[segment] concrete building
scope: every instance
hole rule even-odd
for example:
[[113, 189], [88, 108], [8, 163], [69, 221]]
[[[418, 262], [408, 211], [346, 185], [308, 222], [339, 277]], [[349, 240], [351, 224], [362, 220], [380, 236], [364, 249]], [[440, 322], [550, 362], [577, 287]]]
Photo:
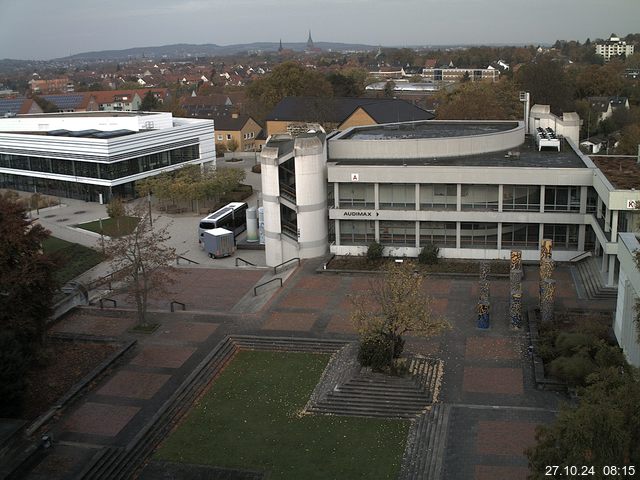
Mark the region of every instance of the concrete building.
[[615, 315], [614, 330], [618, 342], [630, 364], [640, 368], [640, 358], [639, 327], [636, 321], [637, 315], [636, 303], [640, 297], [640, 272], [636, 263], [636, 252], [640, 250], [640, 244], [635, 234], [631, 233], [620, 233], [619, 238], [619, 246], [617, 254], [620, 266], [617, 303]]
[[214, 126], [211, 120], [173, 118], [170, 113], [122, 112], [85, 112], [73, 113], [22, 115], [0, 119], [0, 187], [95, 201], [108, 201], [112, 195], [133, 196], [135, 192], [135, 181], [190, 164], [215, 166]]
[[634, 51], [634, 44], [628, 44], [624, 41], [621, 41], [619, 37], [614, 33], [612, 33], [609, 39], [595, 44], [595, 53], [604, 57], [604, 59], [607, 63], [612, 57], [623, 55], [628, 56], [633, 55]]

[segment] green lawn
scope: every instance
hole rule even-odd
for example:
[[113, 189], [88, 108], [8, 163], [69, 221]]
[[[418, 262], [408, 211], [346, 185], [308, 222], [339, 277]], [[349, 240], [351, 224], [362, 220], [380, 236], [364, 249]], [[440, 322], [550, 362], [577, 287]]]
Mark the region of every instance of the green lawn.
[[[111, 218], [102, 219], [101, 223], [102, 223], [103, 234], [112, 237], [118, 237], [132, 233], [139, 220], [137, 217], [124, 216], [119, 218], [118, 220]], [[77, 227], [97, 233], [101, 233], [100, 220], [94, 221], [76, 225]]]
[[45, 254], [49, 255], [56, 263], [55, 279], [62, 285], [100, 263], [104, 260], [104, 256], [99, 252], [90, 248], [54, 237], [50, 237], [44, 241], [42, 247]]
[[299, 415], [329, 359], [328, 355], [294, 353], [245, 351], [239, 353], [216, 380], [208, 393], [203, 396], [184, 421], [162, 444], [156, 455], [163, 460], [186, 463], [205, 464], [221, 467], [269, 471], [269, 480], [384, 479], [395, 479], [398, 474], [409, 425], [407, 421], [308, 415]]

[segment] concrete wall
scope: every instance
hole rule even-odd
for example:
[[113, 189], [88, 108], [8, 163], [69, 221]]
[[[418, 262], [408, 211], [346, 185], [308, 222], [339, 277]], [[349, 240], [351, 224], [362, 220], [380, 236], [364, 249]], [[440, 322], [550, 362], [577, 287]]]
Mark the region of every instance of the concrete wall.
[[260, 154], [262, 189], [262, 196], [264, 211], [265, 244], [266, 262], [267, 266], [274, 266], [283, 262], [283, 253], [279, 196], [280, 192], [278, 172], [278, 161], [279, 149], [276, 147], [265, 146]]
[[[455, 137], [410, 139], [394, 138], [379, 140], [369, 140], [343, 139], [339, 136], [332, 139], [329, 146], [331, 159], [396, 159], [437, 158], [461, 156], [501, 151], [518, 148], [524, 141], [524, 123], [519, 121], [517, 127], [506, 131], [487, 134]], [[453, 123], [456, 121], [447, 121], [444, 123]]]
[[557, 134], [569, 139], [576, 145], [579, 145], [580, 135], [580, 127], [581, 121], [579, 116], [574, 112], [564, 112], [562, 118], [551, 113], [549, 105], [536, 105], [531, 108], [529, 116], [529, 133], [535, 135], [537, 127], [548, 128], [552, 128]]
[[636, 314], [635, 303], [640, 296], [640, 272], [635, 265], [634, 252], [640, 249], [640, 243], [633, 233], [623, 233], [619, 235], [618, 259], [620, 263], [620, 269], [618, 287], [618, 294], [614, 325], [614, 331], [619, 344], [630, 364], [640, 368], [640, 345], [638, 341], [638, 331], [635, 321]]

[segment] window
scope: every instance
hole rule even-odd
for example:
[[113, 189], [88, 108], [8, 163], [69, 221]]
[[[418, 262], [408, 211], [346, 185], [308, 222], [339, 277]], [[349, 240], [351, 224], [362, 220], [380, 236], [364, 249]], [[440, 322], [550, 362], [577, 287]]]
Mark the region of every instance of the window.
[[380, 184], [379, 189], [379, 205], [381, 209], [397, 209], [402, 210], [415, 209], [415, 184]]
[[502, 248], [520, 247], [530, 249], [537, 249], [539, 245], [539, 224], [505, 224], [502, 225]]
[[548, 224], [544, 224], [544, 238], [553, 240], [553, 248], [558, 249], [568, 249], [573, 250], [578, 248], [578, 225]]
[[457, 206], [457, 184], [420, 184], [420, 210], [456, 210]]
[[480, 248], [484, 249], [497, 248], [497, 223], [463, 223], [461, 225], [461, 233], [460, 237], [461, 243], [461, 248]]
[[465, 185], [462, 189], [462, 195], [461, 202], [462, 210], [479, 210], [498, 211], [498, 185]]
[[443, 247], [456, 247], [456, 222], [420, 222], [420, 247], [430, 243], [442, 248]]
[[224, 140], [223, 139], [223, 135], [219, 134], [218, 133], [217, 139], [220, 141]]
[[504, 185], [503, 190], [503, 211], [540, 211], [540, 186], [514, 185]]
[[587, 201], [586, 212], [588, 213], [595, 214], [597, 209], [597, 203], [598, 195], [594, 188], [592, 187], [588, 187], [587, 194]]
[[544, 207], [545, 211], [572, 211], [579, 212], [580, 206], [580, 187], [572, 186], [546, 186], [545, 191], [545, 203]]
[[340, 245], [368, 245], [375, 241], [375, 222], [367, 220], [340, 220]]
[[231, 140], [232, 139], [232, 135], [230, 134], [226, 134], [226, 138], [227, 140]]
[[391, 245], [415, 247], [415, 239], [416, 229], [415, 222], [401, 221], [380, 221], [380, 243], [384, 245]]
[[375, 207], [374, 196], [374, 185], [365, 183], [339, 183], [339, 208], [372, 209]]

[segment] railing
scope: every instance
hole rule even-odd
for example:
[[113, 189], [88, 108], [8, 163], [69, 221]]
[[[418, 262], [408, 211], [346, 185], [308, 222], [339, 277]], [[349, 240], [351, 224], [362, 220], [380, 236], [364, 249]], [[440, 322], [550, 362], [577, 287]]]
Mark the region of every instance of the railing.
[[569, 259], [569, 262], [574, 263], [578, 262], [579, 261], [592, 256], [592, 252], [590, 251], [585, 251], [573, 257], [574, 258]]
[[240, 257], [236, 257], [235, 260], [235, 266], [237, 267], [239, 266], [238, 263], [240, 261], [247, 265], [253, 266], [257, 266], [255, 264], [244, 259]]
[[280, 193], [282, 197], [295, 201], [296, 199], [296, 192], [295, 188], [289, 186], [281, 183], [280, 188]]
[[298, 233], [297, 224], [294, 224], [286, 221], [282, 221], [281, 223], [282, 233], [285, 234], [295, 240], [298, 241]]
[[185, 257], [179, 255], [177, 256], [176, 257], [176, 265], [177, 265], [181, 264], [179, 262], [180, 260], [184, 260], [190, 263], [195, 264], [199, 264], [199, 262], [194, 261]]
[[297, 261], [298, 267], [301, 263], [301, 262], [300, 258], [296, 257], [291, 259], [290, 259], [280, 264], [273, 267], [273, 273], [275, 274], [277, 273], [277, 269], [286, 265], [294, 261]]
[[183, 311], [187, 310], [186, 309], [186, 304], [178, 301], [175, 301], [175, 300], [170, 303], [170, 311], [173, 312], [175, 311], [175, 305], [177, 305], [181, 306]]
[[117, 303], [116, 300], [109, 298], [101, 298], [99, 301], [100, 309], [104, 309], [104, 302], [110, 302], [112, 303], [112, 307], [115, 308], [117, 307]]
[[254, 296], [257, 296], [257, 290], [261, 287], [265, 286], [273, 282], [278, 281], [279, 281], [279, 288], [283, 287], [283, 283], [282, 278], [278, 277], [277, 277], [258, 285], [254, 287]]
[[112, 290], [112, 282], [114, 281], [114, 277], [127, 268], [126, 267], [110, 273], [104, 276], [99, 278], [92, 281], [87, 284], [87, 289], [90, 290], [100, 285], [108, 285], [109, 290]]

